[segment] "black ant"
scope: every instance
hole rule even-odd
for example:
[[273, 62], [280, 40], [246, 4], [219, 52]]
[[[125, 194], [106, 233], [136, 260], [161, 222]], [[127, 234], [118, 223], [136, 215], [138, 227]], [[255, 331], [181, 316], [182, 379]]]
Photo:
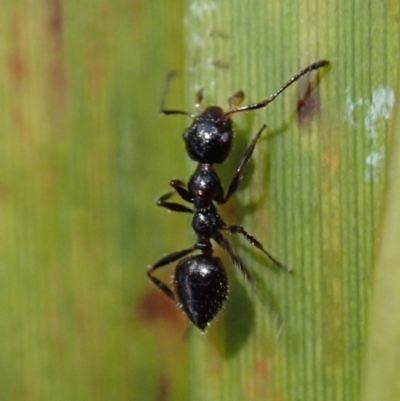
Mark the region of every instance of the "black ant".
[[[157, 205], [176, 212], [185, 212], [193, 214], [192, 227], [197, 236], [197, 242], [191, 247], [165, 256], [147, 268], [147, 274], [157, 287], [181, 306], [191, 322], [203, 331], [211, 320], [218, 314], [228, 295], [228, 281], [224, 266], [220, 258], [213, 256], [212, 239], [226, 251], [245, 279], [252, 281], [251, 276], [241, 259], [234, 252], [229, 241], [222, 235], [221, 231], [244, 235], [248, 242], [260, 250], [277, 266], [288, 272], [293, 271], [281, 263], [270, 254], [255, 237], [250, 234], [240, 225], [227, 225], [218, 214], [215, 203], [225, 204], [237, 190], [243, 171], [253, 152], [258, 139], [267, 126], [263, 125], [247, 148], [229, 186], [228, 191], [224, 192], [221, 182], [212, 164], [224, 163], [230, 152], [233, 139], [233, 123], [230, 116], [235, 113], [259, 109], [265, 107], [288, 87], [309, 72], [328, 65], [328, 61], [322, 60], [311, 64], [297, 73], [270, 97], [257, 103], [239, 107], [244, 98], [244, 94], [241, 90], [233, 94], [229, 99], [230, 110], [226, 111], [217, 106], [209, 106], [203, 111], [200, 106], [203, 98], [202, 89], [197, 93], [196, 102], [197, 114], [191, 114], [185, 111], [164, 109], [162, 100], [161, 113], [166, 115], [181, 114], [191, 117], [193, 121], [192, 125], [183, 132], [183, 136], [189, 156], [199, 164], [186, 185], [180, 180], [174, 179], [169, 183], [183, 200], [192, 204], [193, 209], [178, 203], [168, 201], [174, 192], [167, 193], [158, 198]], [[174, 289], [152, 275], [156, 270], [178, 260], [174, 276]], [[193, 256], [187, 256], [197, 250], [202, 253]]]

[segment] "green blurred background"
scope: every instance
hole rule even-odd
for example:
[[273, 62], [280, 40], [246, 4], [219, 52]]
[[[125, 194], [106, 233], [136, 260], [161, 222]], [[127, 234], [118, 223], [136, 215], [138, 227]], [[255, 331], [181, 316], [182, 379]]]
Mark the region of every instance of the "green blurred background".
[[[187, 224], [181, 219], [174, 220], [154, 206], [154, 199], [167, 188], [168, 180], [184, 171], [185, 157], [180, 135], [183, 126], [178, 119], [158, 119], [162, 81], [170, 68], [182, 70], [183, 52], [182, 25], [183, 17], [182, 4], [174, 1], [2, 1], [0, 7], [1, 32], [0, 145], [0, 328], [0, 400], [133, 400], [178, 399], [187, 389], [186, 343], [182, 339], [186, 324], [173, 306], [151, 286], [145, 274], [145, 267], [170, 250], [180, 247], [187, 237]], [[182, 106], [182, 84], [178, 80], [168, 100]]]
[[[1, 1], [0, 10], [0, 227], [0, 400], [52, 401], [131, 400], [246, 400], [352, 401], [360, 399], [367, 334], [368, 309], [373, 286], [375, 250], [378, 235], [398, 71], [400, 5], [398, 0], [266, 1], [78, 0]], [[158, 118], [163, 79], [171, 68], [178, 72], [168, 92], [167, 107], [192, 110], [196, 90], [205, 87], [205, 102], [225, 106], [228, 94], [243, 88], [250, 103], [270, 95], [300, 68], [322, 57], [331, 60], [332, 67], [302, 80], [265, 110], [235, 117], [237, 136], [231, 158], [220, 171], [225, 184], [233, 174], [247, 143], [264, 122], [269, 129], [260, 141], [237, 196], [221, 211], [228, 221], [242, 223], [280, 260], [296, 269], [293, 277], [265, 267], [265, 259], [238, 239], [234, 244], [260, 284], [256, 295], [228, 268], [233, 290], [226, 308], [205, 336], [188, 329], [182, 314], [147, 279], [144, 268], [164, 254], [187, 247], [193, 242], [188, 216], [169, 213], [153, 205], [156, 197], [167, 190], [171, 177], [186, 179], [194, 169], [185, 152], [180, 132], [190, 123], [183, 117]]]

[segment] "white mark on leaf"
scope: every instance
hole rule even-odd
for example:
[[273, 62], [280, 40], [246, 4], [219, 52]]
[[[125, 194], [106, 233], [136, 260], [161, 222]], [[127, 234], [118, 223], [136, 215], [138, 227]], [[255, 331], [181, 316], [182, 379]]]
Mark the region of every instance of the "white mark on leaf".
[[371, 99], [364, 99], [360, 97], [356, 99], [352, 99], [350, 86], [345, 89], [345, 120], [353, 127], [359, 126], [354, 117], [354, 114], [357, 108], [361, 108], [361, 112], [365, 112], [363, 123], [367, 137], [370, 143], [371, 150], [365, 159], [366, 167], [364, 177], [367, 182], [376, 181], [379, 179], [379, 172], [382, 167], [382, 163], [385, 158], [385, 148], [382, 144], [382, 138], [380, 141], [379, 134], [380, 124], [390, 118], [395, 101], [395, 95], [393, 90], [386, 86], [380, 86], [372, 91]]
[[395, 98], [394, 91], [387, 87], [381, 87], [373, 91], [372, 96], [372, 101], [368, 103], [368, 109], [367, 114], [365, 118], [364, 123], [369, 139], [373, 140], [377, 139], [378, 135], [376, 126], [377, 120], [381, 118], [385, 119], [389, 119], [394, 105]]

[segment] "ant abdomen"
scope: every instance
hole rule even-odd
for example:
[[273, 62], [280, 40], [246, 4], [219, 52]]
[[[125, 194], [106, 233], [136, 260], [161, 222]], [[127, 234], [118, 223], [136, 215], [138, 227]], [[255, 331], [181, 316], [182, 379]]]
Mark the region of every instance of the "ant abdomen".
[[218, 313], [222, 307], [228, 295], [228, 281], [225, 269], [220, 258], [206, 255], [198, 255], [182, 259], [178, 264], [175, 271], [174, 281], [177, 298], [185, 313], [192, 323], [204, 331], [208, 324]]

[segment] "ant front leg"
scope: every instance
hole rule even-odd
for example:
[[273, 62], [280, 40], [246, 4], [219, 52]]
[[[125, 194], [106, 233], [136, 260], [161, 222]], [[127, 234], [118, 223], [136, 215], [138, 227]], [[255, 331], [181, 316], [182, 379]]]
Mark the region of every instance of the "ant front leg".
[[194, 116], [190, 113], [186, 111], [181, 110], [169, 109], [165, 109], [165, 103], [166, 95], [168, 90], [169, 84], [171, 80], [174, 76], [175, 75], [175, 71], [170, 71], [167, 75], [164, 82], [161, 98], [160, 111], [161, 114], [166, 115], [170, 115], [177, 114], [189, 116], [189, 117], [194, 118]]
[[233, 234], [241, 234], [246, 238], [248, 242], [263, 252], [275, 265], [284, 270], [290, 273], [294, 270], [291, 268], [286, 266], [280, 262], [268, 252], [256, 238], [252, 235], [245, 231], [245, 230], [242, 226], [238, 225], [225, 225], [221, 228], [225, 230], [226, 230]]
[[219, 203], [223, 204], [228, 201], [231, 196], [235, 193], [238, 187], [240, 180], [242, 176], [242, 172], [247, 163], [252, 155], [257, 142], [261, 134], [266, 127], [266, 125], [264, 124], [248, 146], [243, 156], [239, 166], [230, 184], [227, 192], [223, 199]]
[[174, 300], [175, 300], [174, 294], [170, 287], [166, 284], [152, 275], [154, 271], [171, 263], [176, 261], [193, 252], [195, 249], [194, 247], [176, 252], [163, 257], [154, 264], [147, 267], [147, 273], [148, 277], [152, 280], [155, 285], [169, 297]]

